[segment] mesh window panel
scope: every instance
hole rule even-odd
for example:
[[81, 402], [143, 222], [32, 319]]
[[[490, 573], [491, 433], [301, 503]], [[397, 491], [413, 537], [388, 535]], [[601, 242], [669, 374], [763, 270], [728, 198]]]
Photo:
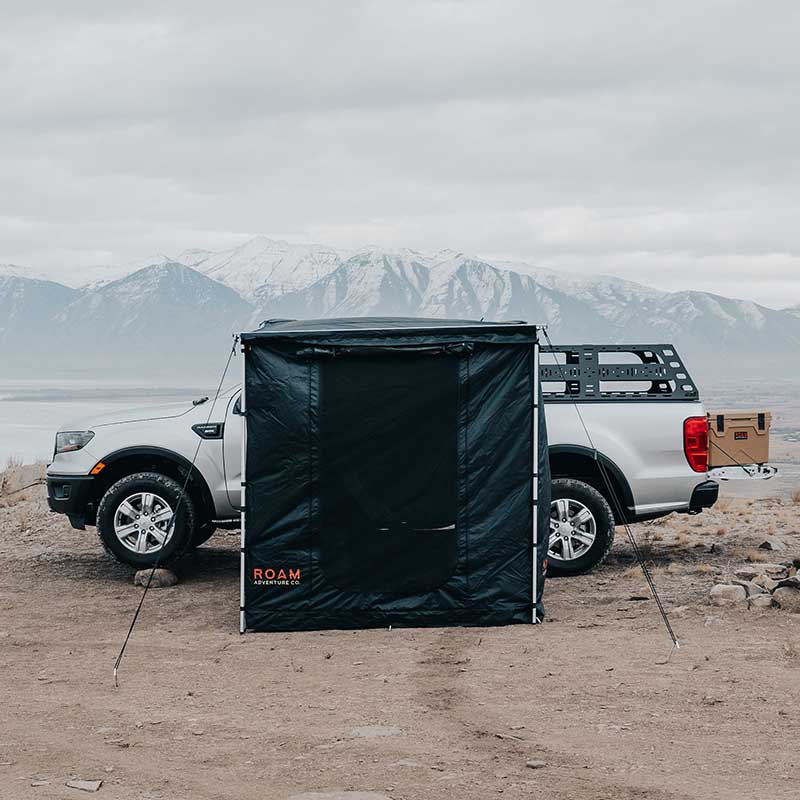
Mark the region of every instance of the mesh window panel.
[[327, 580], [348, 592], [402, 594], [431, 590], [447, 582], [458, 563], [458, 534], [456, 524], [458, 485], [457, 475], [459, 390], [459, 358], [443, 355], [388, 357], [340, 357], [320, 363], [319, 471], [320, 565]]

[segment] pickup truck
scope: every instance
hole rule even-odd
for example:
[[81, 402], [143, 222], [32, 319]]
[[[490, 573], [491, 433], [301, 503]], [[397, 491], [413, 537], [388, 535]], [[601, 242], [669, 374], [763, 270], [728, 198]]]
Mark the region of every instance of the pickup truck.
[[[583, 573], [603, 561], [613, 544], [615, 525], [651, 519], [675, 512], [695, 514], [715, 503], [719, 486], [708, 477], [708, 421], [695, 384], [671, 345], [562, 345], [542, 348], [540, 372], [545, 401], [551, 467], [553, 478], [548, 573], [564, 575]], [[174, 561], [209, 539], [217, 528], [238, 528], [243, 430], [237, 386], [219, 394], [210, 416], [211, 401], [206, 398], [160, 407], [151, 407], [76, 421], [56, 434], [54, 457], [46, 472], [50, 510], [66, 514], [75, 529], [95, 525], [103, 546], [115, 559], [138, 568]]]

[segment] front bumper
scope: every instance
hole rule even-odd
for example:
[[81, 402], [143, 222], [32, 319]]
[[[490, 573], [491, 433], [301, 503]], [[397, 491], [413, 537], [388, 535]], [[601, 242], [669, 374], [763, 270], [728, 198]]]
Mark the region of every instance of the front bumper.
[[88, 475], [72, 475], [48, 474], [46, 479], [47, 483], [47, 498], [50, 509], [55, 512], [66, 514], [74, 528], [84, 530], [86, 524], [95, 524], [95, 477]]
[[715, 504], [718, 498], [719, 492], [719, 484], [714, 481], [709, 480], [697, 485], [694, 489], [690, 501], [689, 511], [698, 512]]

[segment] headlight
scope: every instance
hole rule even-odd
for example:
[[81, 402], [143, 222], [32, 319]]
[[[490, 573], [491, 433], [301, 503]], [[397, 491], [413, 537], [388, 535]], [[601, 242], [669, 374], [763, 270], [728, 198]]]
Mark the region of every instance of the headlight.
[[85, 447], [94, 436], [94, 431], [67, 431], [56, 433], [55, 454], [76, 451]]

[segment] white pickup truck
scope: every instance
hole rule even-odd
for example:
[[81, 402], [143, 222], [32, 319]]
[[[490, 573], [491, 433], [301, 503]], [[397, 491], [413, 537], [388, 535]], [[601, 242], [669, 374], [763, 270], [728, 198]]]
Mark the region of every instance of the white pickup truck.
[[[600, 564], [612, 546], [615, 524], [647, 520], [674, 512], [697, 513], [716, 502], [719, 486], [708, 477], [708, 420], [695, 385], [671, 345], [564, 345], [542, 349], [542, 376], [553, 480], [549, 556], [549, 574], [577, 574]], [[239, 387], [221, 393], [210, 416], [211, 401], [207, 398], [155, 408], [151, 407], [73, 422], [56, 434], [54, 457], [47, 471], [48, 503], [53, 511], [67, 514], [74, 528], [95, 525], [104, 548], [119, 561], [140, 568], [175, 560], [207, 540], [217, 528], [233, 528], [239, 525], [242, 425], [239, 409]], [[185, 482], [187, 487], [173, 526], [171, 520]]]

